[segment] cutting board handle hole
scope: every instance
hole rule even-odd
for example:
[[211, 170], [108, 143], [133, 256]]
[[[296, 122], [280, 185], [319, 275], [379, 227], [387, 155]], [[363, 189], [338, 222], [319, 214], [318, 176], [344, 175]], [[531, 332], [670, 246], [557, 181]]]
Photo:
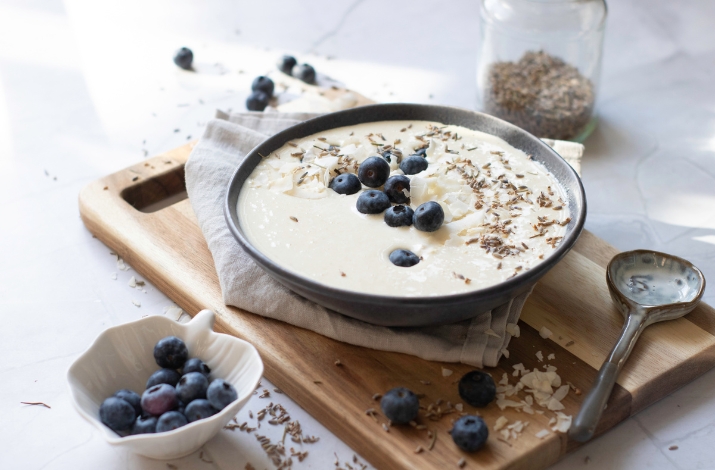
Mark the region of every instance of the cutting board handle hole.
[[125, 188], [120, 194], [123, 199], [134, 208], [145, 213], [153, 213], [177, 203], [187, 198], [184, 165], [181, 165], [161, 174], [150, 177], [146, 179], [140, 178], [137, 183]]

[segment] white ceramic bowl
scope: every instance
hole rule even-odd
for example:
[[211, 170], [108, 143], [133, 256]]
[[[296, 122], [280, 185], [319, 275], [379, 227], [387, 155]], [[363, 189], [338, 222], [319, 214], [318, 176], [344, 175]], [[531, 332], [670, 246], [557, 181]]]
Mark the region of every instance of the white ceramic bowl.
[[[223, 428], [247, 402], [263, 374], [263, 364], [257, 351], [251, 344], [232, 336], [212, 332], [215, 316], [211, 310], [202, 310], [188, 324], [181, 324], [161, 316], [150, 316], [140, 320], [110, 328], [99, 335], [88, 349], [68, 369], [68, 381], [75, 407], [84, 418], [97, 427], [110, 444], [124, 447], [135, 453], [157, 459], [170, 459], [182, 457], [196, 451]], [[201, 358], [211, 369], [211, 378], [221, 378], [232, 384], [236, 388], [238, 399], [212, 417], [194, 422], [169, 432], [121, 437], [102, 423], [99, 418], [99, 408], [102, 402], [118, 390], [126, 388], [141, 394], [150, 375], [159, 368], [153, 357], [154, 346], [161, 338], [172, 335], [181, 338], [187, 345], [190, 357]]]

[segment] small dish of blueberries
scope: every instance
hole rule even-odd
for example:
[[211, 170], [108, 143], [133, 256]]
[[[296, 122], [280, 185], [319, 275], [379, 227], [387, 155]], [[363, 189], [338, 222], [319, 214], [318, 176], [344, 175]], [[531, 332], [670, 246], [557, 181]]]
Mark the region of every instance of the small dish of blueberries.
[[162, 459], [178, 458], [196, 451], [223, 428], [248, 401], [263, 374], [263, 364], [255, 348], [248, 343], [232, 336], [213, 332], [215, 313], [206, 310], [199, 312], [188, 324], [181, 324], [161, 316], [150, 316], [137, 321], [106, 329], [72, 365], [67, 374], [74, 404], [81, 415], [98, 428], [110, 444], [127, 447], [134, 452], [151, 458]]

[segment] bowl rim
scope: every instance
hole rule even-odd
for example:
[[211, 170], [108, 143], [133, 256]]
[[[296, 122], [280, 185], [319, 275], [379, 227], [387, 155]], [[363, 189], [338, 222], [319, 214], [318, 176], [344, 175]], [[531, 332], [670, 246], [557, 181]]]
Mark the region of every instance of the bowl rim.
[[[195, 315], [188, 323], [180, 323], [160, 315], [151, 315], [107, 328], [98, 334], [90, 344], [72, 363], [67, 369], [66, 378], [73, 404], [80, 415], [99, 429], [110, 444], [127, 444], [141, 440], [158, 440], [173, 436], [184, 431], [194, 429], [222, 419], [231, 411], [234, 415], [238, 410], [233, 411], [241, 402], [240, 396], [233, 402], [212, 416], [192, 422], [174, 430], [157, 433], [130, 434], [125, 436], [121, 436], [107, 426], [96, 416], [84, 409], [78, 401], [76, 393], [78, 391], [73, 381], [80, 381], [75, 375], [75, 369], [88, 358], [94, 347], [118, 330], [135, 328], [141, 323], [153, 321], [170, 325], [174, 324], [185, 329], [204, 312], [210, 312], [212, 325], [215, 313], [207, 310], [203, 310]], [[256, 348], [251, 343], [231, 335], [217, 332], [210, 327], [209, 335], [219, 335], [237, 343], [246, 344], [248, 353], [257, 359], [256, 363], [261, 371], [250, 389], [255, 389], [263, 376], [264, 368], [263, 362]]]
[[[582, 232], [586, 220], [587, 206], [585, 191], [580, 176], [555, 150], [538, 138], [518, 127], [499, 118], [473, 110], [451, 106], [415, 104], [411, 103], [388, 103], [367, 105], [317, 116], [287, 128], [269, 137], [247, 153], [235, 170], [229, 182], [224, 201], [224, 217], [231, 232], [243, 249], [262, 267], [268, 266], [273, 273], [299, 284], [303, 289], [320, 294], [353, 299], [363, 304], [373, 304], [384, 306], [399, 304], [403, 305], [437, 306], [448, 302], [452, 304], [473, 303], [477, 297], [487, 298], [497, 296], [505, 291], [514, 291], [531, 280], [535, 282], [549, 270], [569, 252]], [[388, 109], [420, 110], [428, 112], [463, 113], [471, 113], [509, 132], [524, 135], [544, 151], [556, 157], [567, 173], [571, 174], [575, 182], [576, 191], [569, 194], [569, 198], [573, 198], [578, 211], [572, 217], [573, 228], [565, 234], [559, 246], [534, 267], [502, 282], [487, 287], [454, 294], [427, 296], [393, 296], [356, 291], [328, 286], [283, 267], [266, 256], [251, 243], [243, 233], [238, 222], [237, 208], [230, 203], [235, 193], [239, 194], [245, 181], [239, 183], [240, 173], [258, 155], [265, 155], [279, 148], [294, 137], [286, 138], [286, 136], [306, 129], [311, 131], [302, 134], [302, 138], [325, 130], [346, 126], [326, 126], [316, 131], [312, 127], [333, 120], [366, 113], [379, 115], [380, 111]], [[357, 118], [353, 124], [395, 120], [401, 119], [362, 119]], [[550, 171], [564, 189], [566, 185]]]

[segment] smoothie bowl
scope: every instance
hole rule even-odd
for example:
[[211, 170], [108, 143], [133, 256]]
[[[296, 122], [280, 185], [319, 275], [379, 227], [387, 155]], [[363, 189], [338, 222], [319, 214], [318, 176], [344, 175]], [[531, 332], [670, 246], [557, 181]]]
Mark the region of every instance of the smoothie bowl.
[[531, 289], [535, 283], [569, 251], [582, 231], [586, 210], [585, 194], [578, 175], [559, 155], [537, 138], [516, 127], [491, 116], [457, 108], [406, 104], [372, 105], [330, 114], [301, 123], [277, 134], [253, 149], [238, 167], [230, 183], [224, 209], [229, 228], [243, 249], [272, 277], [295, 292], [330, 309], [370, 323], [387, 326], [419, 326], [457, 322], [484, 313]]

